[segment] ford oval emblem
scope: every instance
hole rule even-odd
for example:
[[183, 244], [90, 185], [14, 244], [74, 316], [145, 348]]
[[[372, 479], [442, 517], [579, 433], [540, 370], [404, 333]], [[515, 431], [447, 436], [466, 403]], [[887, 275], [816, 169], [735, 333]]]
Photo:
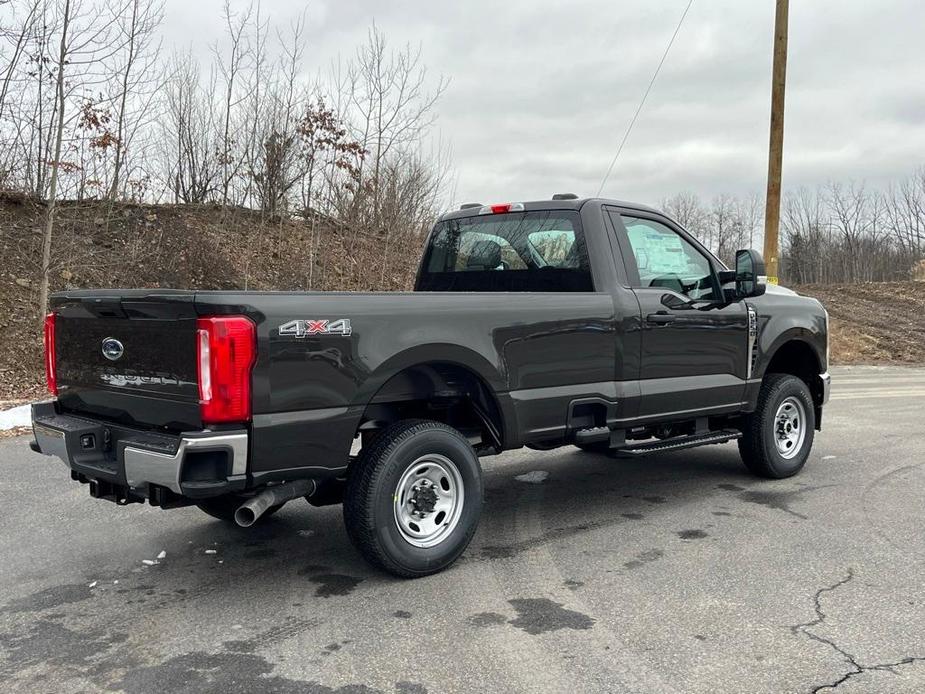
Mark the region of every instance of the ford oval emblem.
[[107, 337], [102, 342], [102, 355], [109, 360], [113, 361], [117, 360], [123, 356], [124, 350], [123, 344], [118, 340], [111, 337]]

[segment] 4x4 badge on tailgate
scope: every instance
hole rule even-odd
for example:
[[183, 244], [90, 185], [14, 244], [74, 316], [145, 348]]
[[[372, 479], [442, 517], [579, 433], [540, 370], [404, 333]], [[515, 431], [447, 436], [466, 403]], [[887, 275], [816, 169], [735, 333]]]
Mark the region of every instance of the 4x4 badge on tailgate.
[[318, 320], [311, 319], [303, 320], [294, 320], [279, 326], [279, 335], [293, 336], [299, 338], [316, 335], [338, 335], [347, 336], [351, 335], [351, 325], [349, 319], [343, 319], [328, 320], [324, 319]]

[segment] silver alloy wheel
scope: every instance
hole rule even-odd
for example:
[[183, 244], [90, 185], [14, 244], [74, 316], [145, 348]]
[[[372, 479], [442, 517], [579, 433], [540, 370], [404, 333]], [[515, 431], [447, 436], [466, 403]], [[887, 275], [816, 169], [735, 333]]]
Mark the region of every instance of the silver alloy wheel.
[[788, 396], [778, 407], [774, 421], [774, 431], [775, 443], [779, 454], [786, 459], [790, 459], [798, 455], [802, 448], [806, 435], [806, 411], [801, 400], [793, 396]]
[[455, 463], [443, 455], [435, 454], [425, 454], [410, 464], [398, 482], [393, 498], [394, 516], [397, 527], [405, 540], [416, 547], [427, 548], [437, 545], [452, 533], [459, 521], [463, 510], [464, 494], [462, 477]]

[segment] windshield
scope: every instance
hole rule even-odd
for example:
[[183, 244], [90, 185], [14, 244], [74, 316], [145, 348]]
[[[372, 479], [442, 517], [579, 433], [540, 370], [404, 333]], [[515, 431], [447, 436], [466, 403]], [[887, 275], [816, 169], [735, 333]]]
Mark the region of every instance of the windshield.
[[506, 291], [539, 292], [594, 291], [578, 214], [574, 211], [552, 210], [553, 211], [483, 215], [447, 220], [436, 224], [417, 285], [417, 291]]

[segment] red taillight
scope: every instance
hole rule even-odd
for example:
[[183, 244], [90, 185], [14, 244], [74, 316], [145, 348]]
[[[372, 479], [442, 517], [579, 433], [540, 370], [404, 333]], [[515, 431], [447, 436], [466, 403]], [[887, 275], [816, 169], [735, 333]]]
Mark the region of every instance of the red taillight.
[[56, 372], [56, 358], [55, 329], [56, 315], [53, 313], [48, 313], [45, 318], [44, 325], [44, 345], [45, 361], [46, 381], [49, 392], [56, 396], [58, 395]]
[[254, 323], [244, 316], [222, 316], [197, 319], [198, 379], [202, 421], [206, 424], [249, 421], [251, 417], [251, 372], [256, 356], [256, 336]]

